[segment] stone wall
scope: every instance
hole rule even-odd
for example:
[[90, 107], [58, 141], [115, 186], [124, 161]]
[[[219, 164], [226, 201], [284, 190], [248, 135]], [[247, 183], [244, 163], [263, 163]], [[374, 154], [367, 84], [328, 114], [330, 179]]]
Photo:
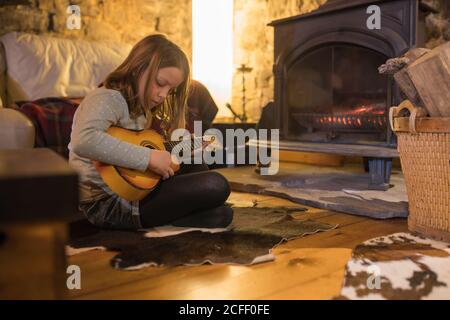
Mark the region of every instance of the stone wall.
[[[246, 75], [245, 81], [246, 87], [246, 110], [250, 121], [256, 121], [259, 119], [262, 107], [268, 102], [273, 99], [273, 87], [274, 85], [272, 73], [273, 59], [273, 28], [266, 25], [273, 20], [309, 12], [316, 9], [327, 1], [325, 0], [235, 0], [234, 4], [235, 8], [234, 33], [235, 37], [234, 42], [234, 64], [237, 69], [242, 63], [254, 69]], [[232, 106], [237, 112], [242, 113], [242, 74], [235, 70], [233, 82], [233, 91]]]
[[[163, 33], [183, 48], [189, 56], [191, 56], [192, 46], [191, 0], [85, 0], [70, 1], [66, 0], [30, 0], [28, 5], [0, 5], [0, 35], [10, 31], [19, 31], [68, 38], [78, 38], [99, 41], [114, 41], [134, 44], [145, 36], [152, 33]], [[69, 30], [66, 26], [66, 22], [69, 15], [65, 12], [69, 4], [79, 5], [81, 12], [81, 30]]]
[[450, 0], [421, 0], [421, 5], [430, 11], [432, 11], [425, 17], [426, 33], [427, 38], [426, 43], [426, 47], [431, 49], [447, 41], [450, 41]]

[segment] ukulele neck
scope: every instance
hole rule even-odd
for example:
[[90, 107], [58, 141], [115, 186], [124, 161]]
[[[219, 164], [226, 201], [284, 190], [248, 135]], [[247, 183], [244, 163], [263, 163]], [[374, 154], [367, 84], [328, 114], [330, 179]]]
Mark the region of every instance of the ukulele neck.
[[175, 148], [179, 150], [190, 147], [191, 151], [193, 151], [197, 149], [202, 147], [203, 139], [203, 137], [195, 137], [197, 138], [193, 138], [179, 141], [168, 141], [164, 142], [164, 145], [167, 151], [170, 152]]

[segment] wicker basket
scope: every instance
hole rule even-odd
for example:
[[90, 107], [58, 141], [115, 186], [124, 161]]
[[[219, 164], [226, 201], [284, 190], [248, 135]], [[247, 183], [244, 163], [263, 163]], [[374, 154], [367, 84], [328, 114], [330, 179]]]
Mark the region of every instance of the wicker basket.
[[[415, 232], [427, 237], [450, 242], [450, 118], [427, 118], [423, 109], [414, 107], [409, 101], [405, 101], [397, 107], [391, 108], [389, 117], [391, 126], [398, 138], [398, 147], [402, 168], [404, 174], [409, 202], [409, 209], [408, 226], [410, 231]], [[410, 112], [410, 117], [401, 117], [402, 112], [407, 108]]]

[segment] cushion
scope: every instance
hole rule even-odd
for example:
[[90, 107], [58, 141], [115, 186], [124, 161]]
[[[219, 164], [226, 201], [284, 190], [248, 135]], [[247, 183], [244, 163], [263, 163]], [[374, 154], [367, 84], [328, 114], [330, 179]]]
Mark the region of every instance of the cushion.
[[0, 39], [4, 46], [6, 55], [7, 89], [10, 100], [34, 100], [46, 97], [82, 97], [95, 88], [113, 70], [122, 62], [131, 50], [131, 46], [126, 44], [94, 42], [82, 40], [63, 39], [47, 36], [41, 36], [23, 33], [12, 32], [3, 35]]

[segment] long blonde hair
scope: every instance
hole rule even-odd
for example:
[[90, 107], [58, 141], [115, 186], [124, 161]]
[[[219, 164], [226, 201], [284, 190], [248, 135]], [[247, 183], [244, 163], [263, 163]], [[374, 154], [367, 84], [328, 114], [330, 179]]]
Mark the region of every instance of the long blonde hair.
[[[135, 118], [142, 114], [146, 115], [147, 123], [146, 128], [150, 128], [153, 117], [160, 118], [164, 132], [168, 135], [178, 128], [185, 128], [186, 122], [186, 104], [190, 80], [190, 67], [188, 59], [186, 55], [181, 48], [172, 42], [163, 35], [158, 34], [147, 36], [135, 45], [128, 56], [121, 65], [108, 75], [104, 82], [101, 84], [107, 88], [118, 90], [124, 97], [128, 105], [130, 117]], [[178, 68], [183, 72], [184, 80], [176, 89], [173, 94], [168, 95], [164, 102], [159, 106], [150, 111], [149, 104], [151, 97], [150, 89], [151, 89], [150, 83], [155, 80], [158, 70], [166, 67], [174, 67]], [[148, 77], [145, 80], [144, 106], [139, 102], [138, 89], [138, 81], [147, 69], [149, 69]]]

